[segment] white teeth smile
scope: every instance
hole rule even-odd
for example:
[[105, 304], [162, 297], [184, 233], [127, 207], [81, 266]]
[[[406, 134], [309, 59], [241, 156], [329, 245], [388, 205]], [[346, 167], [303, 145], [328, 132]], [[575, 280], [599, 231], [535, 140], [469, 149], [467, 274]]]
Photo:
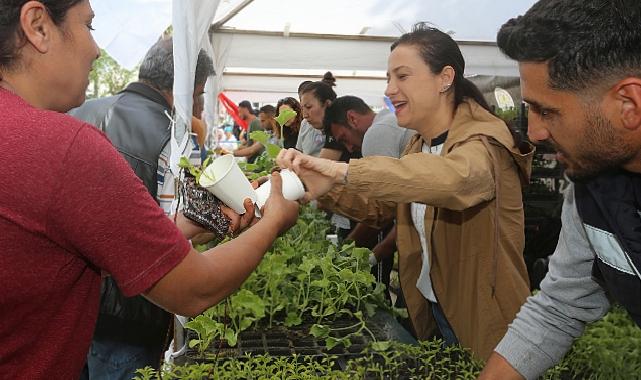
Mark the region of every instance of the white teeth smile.
[[405, 105], [407, 103], [405, 102], [397, 102], [392, 104], [395, 106], [393, 107], [397, 108]]

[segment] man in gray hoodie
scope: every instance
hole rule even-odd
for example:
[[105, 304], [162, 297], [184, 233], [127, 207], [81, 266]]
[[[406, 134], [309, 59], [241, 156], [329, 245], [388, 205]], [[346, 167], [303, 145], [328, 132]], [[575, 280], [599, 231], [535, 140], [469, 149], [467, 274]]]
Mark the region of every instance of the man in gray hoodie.
[[555, 253], [551, 257], [548, 274], [541, 284], [541, 291], [527, 300], [490, 358], [479, 379], [535, 379], [561, 359], [576, 338], [582, 334], [586, 324], [601, 318], [609, 310], [611, 300], [621, 304], [637, 324], [641, 325], [641, 177], [641, 37], [641, 7], [637, 0], [540, 0], [523, 16], [508, 21], [497, 34], [498, 46], [509, 57], [519, 62], [523, 100], [529, 104], [529, 138], [535, 142], [548, 142], [556, 148], [558, 160], [566, 166], [566, 173], [573, 183], [566, 192], [562, 215], [563, 226]]

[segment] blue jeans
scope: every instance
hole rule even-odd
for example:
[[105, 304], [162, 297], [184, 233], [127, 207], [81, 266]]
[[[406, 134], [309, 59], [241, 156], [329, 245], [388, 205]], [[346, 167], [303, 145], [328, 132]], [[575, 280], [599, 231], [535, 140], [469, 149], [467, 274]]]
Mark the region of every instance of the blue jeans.
[[161, 352], [160, 348], [153, 348], [106, 340], [93, 340], [87, 356], [87, 362], [80, 378], [82, 380], [131, 380], [135, 375], [136, 370], [148, 366], [158, 368]]
[[431, 307], [432, 313], [434, 317], [439, 331], [443, 340], [443, 346], [450, 346], [458, 344], [458, 340], [455, 334], [443, 312], [439, 304], [428, 301]]

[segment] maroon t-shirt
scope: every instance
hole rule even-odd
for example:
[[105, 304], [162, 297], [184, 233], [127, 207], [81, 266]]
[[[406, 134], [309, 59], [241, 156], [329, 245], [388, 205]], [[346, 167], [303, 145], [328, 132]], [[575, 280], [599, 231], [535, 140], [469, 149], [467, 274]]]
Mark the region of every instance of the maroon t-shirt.
[[112, 275], [125, 295], [131, 296], [146, 291], [181, 261], [191, 249], [189, 243], [151, 197], [142, 183], [103, 134], [93, 127], [64, 114], [36, 109], [8, 91], [0, 89], [0, 234], [0, 378], [15, 379], [77, 379], [84, 364], [98, 313], [101, 270]]

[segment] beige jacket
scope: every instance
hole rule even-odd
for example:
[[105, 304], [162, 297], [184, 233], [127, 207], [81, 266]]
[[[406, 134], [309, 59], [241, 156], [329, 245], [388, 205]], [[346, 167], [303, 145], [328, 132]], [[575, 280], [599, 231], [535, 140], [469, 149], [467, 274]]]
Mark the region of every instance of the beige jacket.
[[323, 206], [367, 224], [379, 227], [396, 215], [398, 230], [399, 270], [401, 285], [414, 330], [419, 339], [429, 338], [436, 326], [427, 302], [415, 285], [421, 271], [422, 251], [419, 236], [411, 219], [410, 202], [419, 202], [428, 205], [425, 215], [425, 227], [430, 260], [430, 275], [436, 297], [462, 346], [469, 348], [478, 358], [487, 359], [529, 294], [528, 276], [522, 254], [524, 246], [524, 219], [521, 186], [529, 181], [533, 149], [529, 143], [524, 154], [516, 148], [511, 134], [504, 123], [470, 99], [458, 107], [440, 156], [420, 153], [424, 140], [418, 134], [411, 140], [402, 158], [372, 157], [350, 161], [347, 185], [338, 187], [320, 200]]

